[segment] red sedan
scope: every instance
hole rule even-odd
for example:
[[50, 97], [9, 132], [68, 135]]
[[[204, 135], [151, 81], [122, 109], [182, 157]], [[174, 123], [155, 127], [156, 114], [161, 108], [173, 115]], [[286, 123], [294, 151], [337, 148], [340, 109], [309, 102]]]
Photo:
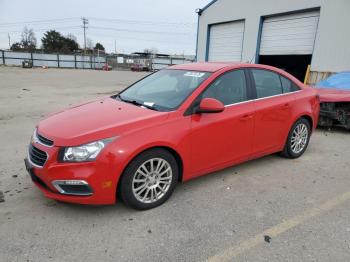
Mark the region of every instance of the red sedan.
[[252, 159], [278, 152], [289, 158], [296, 158], [302, 155], [307, 148], [312, 131], [317, 125], [319, 110], [319, 102], [315, 90], [306, 86], [284, 71], [268, 66], [249, 64], [219, 63], [195, 63], [173, 66], [150, 75], [127, 88], [119, 94], [70, 108], [51, 115], [38, 124], [29, 147], [28, 157], [25, 161], [27, 169], [34, 182], [47, 197], [62, 201], [86, 204], [113, 204], [118, 197], [134, 209], [148, 209], [160, 205], [169, 198], [178, 182], [187, 180]]

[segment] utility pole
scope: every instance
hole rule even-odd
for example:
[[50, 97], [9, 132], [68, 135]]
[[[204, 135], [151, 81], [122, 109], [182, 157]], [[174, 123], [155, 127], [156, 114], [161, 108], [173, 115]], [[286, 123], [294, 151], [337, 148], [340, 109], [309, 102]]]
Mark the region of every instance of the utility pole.
[[10, 38], [10, 34], [8, 32], [8, 37], [9, 49], [11, 49], [11, 43]]
[[113, 53], [117, 54], [116, 44], [116, 40], [114, 40], [114, 50], [115, 52]]
[[98, 69], [102, 68], [100, 66], [100, 62], [99, 49], [97, 49], [98, 63]]
[[87, 30], [88, 19], [84, 17], [82, 17], [82, 21], [83, 25], [82, 27], [84, 32], [84, 55], [86, 55], [86, 28]]

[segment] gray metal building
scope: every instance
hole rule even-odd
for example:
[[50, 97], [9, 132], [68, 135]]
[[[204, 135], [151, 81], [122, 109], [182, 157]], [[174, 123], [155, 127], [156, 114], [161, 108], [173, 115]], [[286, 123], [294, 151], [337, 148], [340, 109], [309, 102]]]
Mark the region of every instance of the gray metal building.
[[202, 9], [198, 9], [197, 56], [197, 61], [235, 61], [252, 62], [273, 65], [284, 69], [302, 80], [310, 63], [312, 72], [335, 72], [350, 70], [350, 0], [223, 0], [214, 0]]

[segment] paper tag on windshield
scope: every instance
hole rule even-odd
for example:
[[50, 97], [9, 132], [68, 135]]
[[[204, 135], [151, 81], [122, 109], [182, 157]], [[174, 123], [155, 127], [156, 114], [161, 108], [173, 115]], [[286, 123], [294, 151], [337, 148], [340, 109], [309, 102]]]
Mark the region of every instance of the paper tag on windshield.
[[198, 72], [186, 72], [184, 75], [184, 76], [193, 77], [199, 78], [204, 76], [205, 74], [206, 73]]
[[146, 106], [153, 107], [154, 103], [152, 102], [144, 102], [145, 107]]

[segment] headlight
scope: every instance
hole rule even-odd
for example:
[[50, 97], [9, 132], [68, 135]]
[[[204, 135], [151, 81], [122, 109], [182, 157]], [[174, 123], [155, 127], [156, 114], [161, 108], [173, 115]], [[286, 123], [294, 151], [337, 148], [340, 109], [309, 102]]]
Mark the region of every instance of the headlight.
[[110, 139], [105, 139], [93, 142], [87, 144], [74, 147], [68, 147], [64, 148], [63, 156], [62, 160], [65, 162], [77, 162], [92, 161], [96, 159], [96, 158], [105, 146], [112, 141], [113, 141], [114, 138], [108, 138]]
[[31, 142], [32, 144], [37, 142], [38, 138], [37, 140], [37, 128], [35, 128], [33, 133], [31, 137]]

